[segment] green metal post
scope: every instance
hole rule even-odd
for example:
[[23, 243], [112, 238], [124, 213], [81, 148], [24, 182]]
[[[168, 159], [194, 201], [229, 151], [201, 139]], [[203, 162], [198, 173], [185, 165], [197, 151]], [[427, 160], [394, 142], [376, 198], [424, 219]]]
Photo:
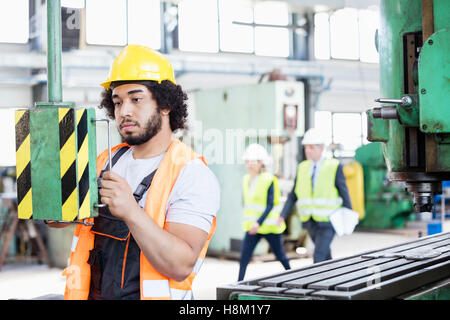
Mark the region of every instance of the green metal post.
[[61, 25], [61, 9], [60, 0], [47, 0], [47, 58], [48, 84], [47, 82], [48, 90], [48, 102], [62, 102], [62, 77], [61, 54], [62, 48]]

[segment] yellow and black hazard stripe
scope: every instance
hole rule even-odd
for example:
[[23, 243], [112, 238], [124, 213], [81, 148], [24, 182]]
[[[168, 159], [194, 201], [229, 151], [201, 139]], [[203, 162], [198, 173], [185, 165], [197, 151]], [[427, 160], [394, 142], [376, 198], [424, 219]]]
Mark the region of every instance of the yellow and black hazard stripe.
[[62, 220], [67, 221], [72, 221], [76, 219], [78, 210], [76, 164], [75, 127], [75, 113], [73, 108], [59, 108], [59, 129], [60, 151], [61, 186], [62, 206]]
[[31, 165], [30, 156], [31, 152], [30, 139], [30, 110], [17, 110], [15, 114], [16, 151], [16, 165], [17, 187], [18, 218], [22, 219], [31, 219], [33, 211], [32, 208], [32, 198], [31, 175]]
[[88, 115], [86, 109], [79, 109], [76, 111], [77, 127], [77, 144], [78, 188], [79, 207], [78, 212], [78, 218], [81, 219], [89, 218], [91, 216], [90, 209], [90, 191], [89, 187], [90, 183], [89, 178], [89, 150], [88, 127]]

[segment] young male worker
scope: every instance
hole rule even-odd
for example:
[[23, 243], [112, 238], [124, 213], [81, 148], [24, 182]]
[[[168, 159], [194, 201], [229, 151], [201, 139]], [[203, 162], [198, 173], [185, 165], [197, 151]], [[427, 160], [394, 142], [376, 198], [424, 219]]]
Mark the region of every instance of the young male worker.
[[[99, 177], [99, 200], [106, 207], [99, 209], [99, 216], [90, 220], [94, 226], [78, 225], [75, 232], [69, 266], [64, 272], [67, 277], [65, 299], [193, 299], [192, 283], [202, 264], [210, 240], [215, 230], [216, 214], [219, 208], [219, 184], [203, 158], [195, 153], [187, 146], [173, 137], [173, 131], [184, 128], [187, 116], [186, 95], [175, 82], [173, 69], [168, 59], [156, 51], [144, 46], [128, 45], [118, 55], [113, 62], [108, 79], [101, 85], [105, 88], [100, 108], [105, 108], [108, 116], [116, 121], [119, 132], [125, 142], [112, 148], [112, 171], [107, 171], [108, 151], [104, 151], [97, 159], [97, 173]], [[49, 226], [58, 227], [63, 226], [54, 222], [48, 222]]]

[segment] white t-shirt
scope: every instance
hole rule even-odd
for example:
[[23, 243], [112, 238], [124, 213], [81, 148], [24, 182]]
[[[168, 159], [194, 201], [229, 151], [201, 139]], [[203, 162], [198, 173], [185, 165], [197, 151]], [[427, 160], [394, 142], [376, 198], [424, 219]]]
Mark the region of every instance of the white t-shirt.
[[[166, 208], [166, 221], [187, 224], [201, 229], [209, 233], [212, 221], [220, 207], [220, 187], [217, 179], [211, 170], [199, 159], [193, 159], [187, 163], [180, 173], [170, 194]], [[130, 148], [123, 154], [112, 168], [112, 171], [118, 174], [127, 180], [133, 192], [135, 191], [142, 180], [157, 168], [164, 157], [165, 153], [155, 157], [146, 159], [134, 159], [132, 153], [134, 148]], [[138, 204], [144, 209], [148, 192], [147, 190]]]

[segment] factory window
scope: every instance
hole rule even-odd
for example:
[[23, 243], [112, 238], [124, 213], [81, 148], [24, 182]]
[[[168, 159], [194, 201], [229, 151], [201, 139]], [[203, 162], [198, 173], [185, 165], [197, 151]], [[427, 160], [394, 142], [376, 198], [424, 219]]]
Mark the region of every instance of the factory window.
[[365, 112], [361, 113], [348, 113], [324, 111], [316, 111], [314, 117], [315, 127], [323, 132], [331, 145], [333, 156], [338, 158], [343, 157], [353, 157], [356, 149], [362, 145], [370, 142], [367, 139], [367, 120]]
[[9, 0], [7, 4], [3, 3], [4, 7], [0, 12], [0, 42], [15, 43], [27, 43], [29, 38], [29, 5], [28, 0], [16, 0], [14, 1], [10, 1]]
[[329, 19], [329, 15], [326, 13], [317, 13], [314, 17], [314, 26], [315, 24], [314, 33], [314, 51], [316, 59], [330, 59], [330, 40]]
[[363, 62], [378, 62], [378, 55], [375, 45], [375, 33], [379, 23], [378, 10], [373, 7], [365, 10], [350, 8], [341, 9], [331, 14], [322, 12], [315, 15], [314, 20], [314, 32], [315, 46], [314, 50], [316, 59], [338, 59], [359, 60]]
[[355, 60], [359, 58], [358, 37], [358, 17], [356, 9], [347, 8], [336, 11], [333, 15], [330, 16], [330, 53], [332, 58], [341, 59], [348, 59]]
[[267, 1], [255, 4], [251, 1], [223, 0], [219, 0], [220, 51], [225, 51], [234, 52], [253, 53], [257, 55], [267, 56], [286, 57], [289, 55], [289, 32], [287, 26], [289, 22], [289, 13], [287, 5], [284, 3], [272, 1]]
[[[289, 34], [288, 29], [283, 27], [288, 25], [289, 21], [289, 16], [287, 4], [285, 3], [270, 1], [256, 3], [254, 10], [255, 25], [262, 25], [255, 27], [255, 54], [259, 55], [270, 56], [288, 57], [289, 53]], [[270, 27], [269, 25], [273, 25], [275, 27]]]
[[316, 111], [314, 114], [314, 123], [316, 128], [320, 130], [324, 135], [324, 136], [330, 143], [332, 140], [332, 113], [327, 111]]
[[126, 10], [126, 0], [86, 0], [86, 41], [88, 44], [107, 45], [114, 45], [121, 46], [126, 45], [127, 41]]
[[358, 17], [356, 9], [347, 8], [336, 11], [333, 15], [330, 16], [330, 53], [332, 58], [341, 59], [351, 59], [353, 60], [358, 59], [359, 54], [358, 41]]
[[379, 12], [376, 10], [359, 10], [359, 30], [360, 52], [360, 60], [363, 62], [370, 62], [379, 63], [379, 56], [375, 44], [375, 33], [378, 28], [379, 24]]
[[220, 38], [220, 51], [226, 51], [248, 53], [254, 53], [254, 29], [252, 25], [254, 17], [252, 3], [248, 1], [224, 0], [219, 0]]
[[217, 2], [209, 0], [198, 0], [194, 1], [182, 0], [178, 4], [178, 19], [179, 26], [178, 30], [179, 42], [179, 49], [186, 51], [208, 52], [212, 53], [217, 52], [219, 48], [218, 43], [218, 15]]
[[123, 46], [127, 44], [140, 44], [149, 46], [155, 49], [160, 49], [161, 45], [161, 35], [160, 0], [86, 0], [86, 42], [89, 44]]
[[128, 44], [136, 44], [145, 45], [155, 49], [160, 49], [161, 45], [161, 26], [160, 0], [128, 0]]

